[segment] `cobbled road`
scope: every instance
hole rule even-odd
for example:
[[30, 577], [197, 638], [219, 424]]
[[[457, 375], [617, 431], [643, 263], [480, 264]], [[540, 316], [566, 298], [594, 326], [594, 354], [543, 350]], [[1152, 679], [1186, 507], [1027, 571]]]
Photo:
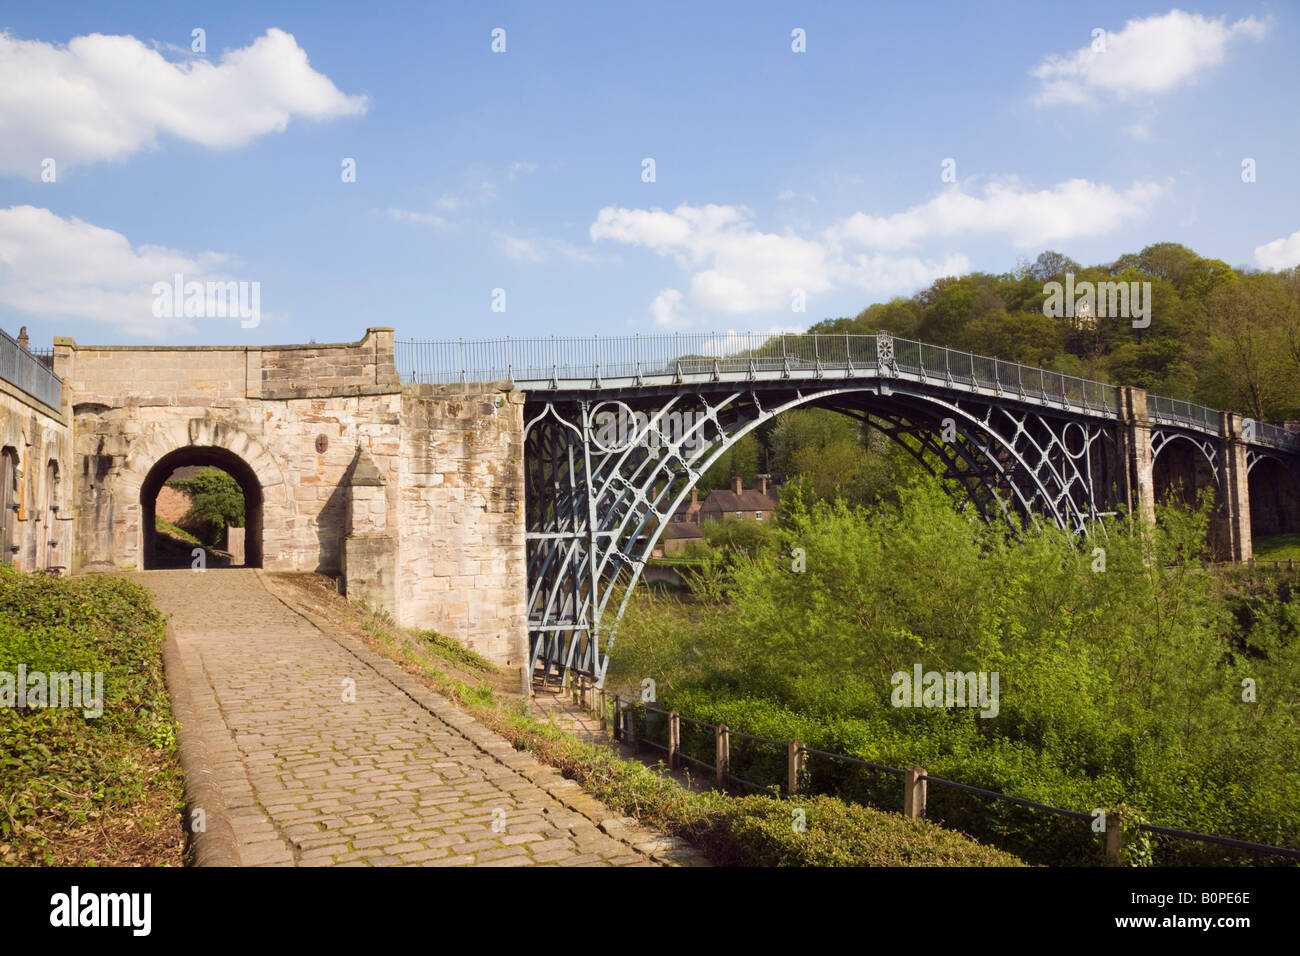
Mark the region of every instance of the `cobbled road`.
[[573, 809], [591, 800], [489, 731], [346, 634], [321, 628], [270, 593], [258, 570], [148, 571], [132, 576], [152, 591], [159, 609], [170, 616], [169, 686], [179, 684], [188, 702], [179, 740], [182, 757], [199, 757], [212, 808], [201, 807], [205, 833], [217, 829], [227, 834], [224, 862], [245, 865], [654, 865], [650, 853], [665, 846], [629, 820], [612, 820], [614, 830]]

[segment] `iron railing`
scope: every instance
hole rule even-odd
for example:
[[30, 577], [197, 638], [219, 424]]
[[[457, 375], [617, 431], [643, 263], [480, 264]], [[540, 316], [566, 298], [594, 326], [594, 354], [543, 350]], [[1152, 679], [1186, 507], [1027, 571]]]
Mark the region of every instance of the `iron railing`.
[[[710, 378], [720, 380], [824, 377], [828, 372], [869, 377], [897, 375], [1004, 395], [1110, 417], [1120, 415], [1118, 389], [1114, 385], [944, 347], [880, 334], [679, 333], [641, 336], [504, 338], [479, 340], [396, 340], [394, 357], [403, 382], [453, 384], [507, 380], [526, 390], [678, 383]], [[1152, 421], [1222, 435], [1219, 412], [1201, 405], [1156, 395], [1147, 395], [1147, 414]], [[1300, 451], [1300, 433], [1263, 422], [1254, 424], [1250, 443]]]
[[900, 375], [1007, 394], [1031, 400], [1058, 403], [1077, 410], [1116, 415], [1119, 409], [1116, 386], [966, 352], [881, 334], [678, 333], [657, 335], [578, 338], [506, 338], [486, 340], [397, 340], [395, 361], [403, 382], [444, 384], [510, 380], [523, 389], [566, 389], [628, 384], [662, 384], [710, 377], [721, 379], [814, 378], [837, 372], [867, 376]]
[[62, 381], [40, 357], [31, 353], [6, 333], [0, 330], [0, 378], [54, 409], [60, 411], [62, 400]]
[[1207, 407], [1176, 399], [1147, 394], [1147, 415], [1152, 421], [1164, 424], [1187, 425], [1202, 430], [1218, 433], [1220, 429], [1220, 412]]

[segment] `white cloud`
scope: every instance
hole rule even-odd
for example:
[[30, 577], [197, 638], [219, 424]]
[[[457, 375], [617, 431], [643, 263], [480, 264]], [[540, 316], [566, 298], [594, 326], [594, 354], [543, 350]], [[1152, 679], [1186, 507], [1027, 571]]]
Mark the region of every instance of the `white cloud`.
[[502, 249], [508, 257], [515, 261], [537, 263], [542, 263], [555, 258], [561, 258], [569, 261], [587, 264], [607, 261], [605, 258], [594, 252], [561, 239], [548, 237], [522, 237], [505, 234], [498, 234], [498, 240]]
[[495, 183], [484, 180], [459, 193], [445, 193], [437, 198], [433, 203], [437, 208], [446, 212], [454, 212], [493, 202], [497, 197], [497, 187]]
[[528, 162], [521, 162], [517, 161], [512, 163], [507, 170], [506, 176], [508, 181], [514, 182], [522, 175], [534, 172], [537, 168], [536, 164]]
[[141, 150], [156, 147], [159, 135], [170, 135], [214, 149], [239, 147], [264, 134], [283, 131], [294, 118], [322, 121], [366, 112], [367, 97], [343, 95], [329, 78], [311, 68], [306, 53], [289, 33], [273, 28], [248, 46], [225, 52], [216, 64], [204, 58], [172, 63], [134, 37], [95, 34], [73, 38], [66, 46], [22, 39], [0, 32], [0, 172], [39, 178], [43, 158], [50, 157], [62, 168], [125, 158]]
[[1091, 43], [1065, 56], [1049, 55], [1030, 73], [1043, 84], [1034, 100], [1039, 106], [1060, 103], [1092, 103], [1100, 92], [1121, 98], [1165, 93], [1193, 79], [1198, 72], [1222, 63], [1228, 43], [1238, 37], [1261, 40], [1269, 29], [1267, 24], [1250, 16], [1228, 25], [1224, 18], [1212, 19], [1175, 9], [1166, 14], [1128, 21], [1120, 32], [1107, 32], [1104, 51], [1094, 50]]
[[[761, 232], [745, 207], [680, 205], [674, 210], [603, 207], [590, 228], [591, 239], [640, 246], [674, 260], [681, 269], [690, 273], [689, 302], [695, 308], [727, 313], [750, 313], [790, 308], [795, 289], [810, 297], [840, 289], [854, 289], [876, 295], [906, 294], [943, 276], [969, 272], [972, 263], [963, 253], [945, 253], [934, 259], [900, 252], [917, 246], [964, 236], [992, 236], [1022, 247], [1106, 234], [1146, 216], [1167, 187], [1141, 182], [1123, 191], [1081, 180], [1071, 180], [1046, 190], [1030, 191], [1008, 184], [989, 185], [980, 197], [952, 189], [891, 217], [855, 213], [814, 236]], [[679, 321], [683, 299], [673, 290], [665, 290], [650, 305], [657, 322]]]
[[397, 221], [409, 222], [415, 224], [439, 227], [446, 227], [451, 225], [448, 221], [437, 215], [389, 207], [387, 211], [388, 216]]
[[133, 245], [123, 234], [73, 218], [64, 219], [48, 210], [27, 205], [0, 209], [0, 303], [41, 319], [83, 319], [102, 323], [126, 334], [159, 338], [194, 331], [193, 320], [156, 318], [153, 314], [153, 283], [170, 281], [180, 272], [187, 281], [250, 281], [255, 277], [230, 274], [231, 261], [229, 256], [211, 252], [194, 254], [159, 246]]
[[1300, 230], [1293, 233], [1288, 237], [1278, 239], [1257, 247], [1254, 249], [1255, 258], [1262, 268], [1273, 270], [1289, 269], [1300, 264]]
[[683, 302], [683, 296], [681, 292], [675, 289], [668, 288], [661, 291], [651, 303], [650, 309], [655, 325], [660, 326], [671, 326], [682, 324], [681, 310]]
[[773, 337], [782, 334], [800, 334], [806, 331], [803, 326], [796, 324], [787, 326], [773, 326], [764, 331], [738, 332], [730, 330], [720, 335], [715, 335], [702, 345], [691, 347], [701, 355], [722, 357], [735, 354], [739, 352], [759, 349]]
[[953, 188], [903, 212], [886, 217], [856, 213], [828, 231], [830, 239], [853, 241], [868, 247], [894, 249], [912, 246], [923, 241], [966, 235], [1002, 236], [1017, 246], [1031, 246], [1105, 234], [1132, 221], [1145, 217], [1167, 188], [1151, 182], [1136, 183], [1124, 192], [1079, 178], [1039, 191], [1025, 191], [1014, 185], [990, 184], [980, 198]]
[[[778, 235], [757, 230], [744, 207], [682, 205], [671, 211], [607, 207], [601, 210], [589, 230], [594, 241], [608, 240], [646, 247], [659, 254], [672, 257], [681, 268], [691, 272], [690, 301], [695, 307], [726, 313], [747, 313], [789, 308], [796, 288], [810, 296], [845, 287], [880, 293], [904, 292], [944, 275], [969, 269], [965, 256], [949, 256], [939, 263], [913, 257], [869, 256], [845, 252], [841, 244], [824, 237], [810, 239], [791, 234]], [[679, 300], [660, 292], [651, 308], [656, 318], [678, 315]]]

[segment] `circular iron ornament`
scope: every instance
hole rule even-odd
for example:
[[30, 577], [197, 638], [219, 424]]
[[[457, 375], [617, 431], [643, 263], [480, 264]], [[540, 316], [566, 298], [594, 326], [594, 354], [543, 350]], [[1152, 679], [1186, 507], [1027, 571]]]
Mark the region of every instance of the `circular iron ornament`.
[[624, 451], [632, 446], [638, 437], [636, 430], [637, 423], [635, 414], [626, 403], [616, 400], [598, 403], [591, 412], [590, 420], [593, 424], [591, 439], [594, 446], [604, 452], [616, 453]]
[[1087, 432], [1083, 425], [1077, 422], [1071, 421], [1066, 423], [1062, 429], [1061, 442], [1067, 454], [1073, 459], [1079, 459], [1088, 449], [1089, 440]]
[[317, 436], [315, 440], [315, 448], [318, 454], [323, 454], [327, 450], [329, 442], [328, 437], [322, 433]]

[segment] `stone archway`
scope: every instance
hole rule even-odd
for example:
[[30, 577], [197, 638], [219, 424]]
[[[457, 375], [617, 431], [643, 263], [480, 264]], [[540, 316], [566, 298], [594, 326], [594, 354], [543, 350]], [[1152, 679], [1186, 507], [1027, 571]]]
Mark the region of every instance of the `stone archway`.
[[141, 563], [146, 571], [159, 567], [155, 538], [155, 512], [158, 493], [175, 469], [188, 466], [205, 466], [218, 468], [232, 476], [239, 485], [244, 497], [245, 525], [246, 532], [243, 567], [261, 567], [263, 558], [263, 495], [261, 485], [252, 469], [240, 458], [224, 448], [209, 446], [187, 446], [163, 456], [150, 470], [140, 487], [141, 525]]
[[296, 509], [279, 465], [263, 445], [241, 430], [209, 416], [158, 429], [133, 447], [127, 457], [118, 487], [122, 498], [139, 508], [139, 530], [135, 537], [136, 567], [145, 569], [154, 544], [155, 503], [159, 488], [175, 468], [187, 465], [211, 465], [232, 474], [245, 494], [246, 522], [245, 566], [262, 566], [278, 554], [277, 544], [283, 546], [284, 531]]

